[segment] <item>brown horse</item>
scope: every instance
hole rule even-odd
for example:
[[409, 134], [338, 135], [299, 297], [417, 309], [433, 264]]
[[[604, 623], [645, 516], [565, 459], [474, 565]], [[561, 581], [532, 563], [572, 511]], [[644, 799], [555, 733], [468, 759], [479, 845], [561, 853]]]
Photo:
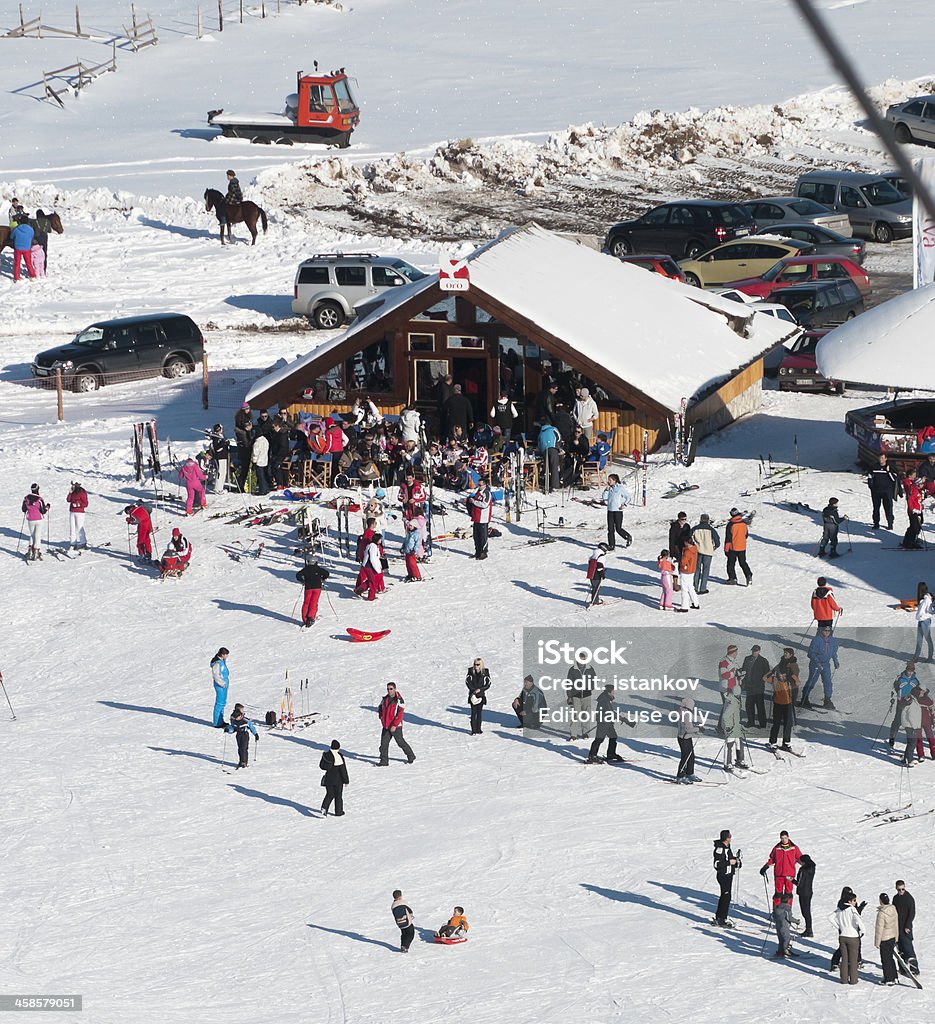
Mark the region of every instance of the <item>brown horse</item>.
[[[43, 219], [45, 222], [47, 231], [53, 231], [58, 234], [62, 234], [64, 230], [59, 215], [54, 211], [48, 214], [43, 214]], [[0, 226], [0, 251], [9, 245], [12, 249], [12, 244], [10, 240], [11, 228], [7, 226]], [[34, 231], [38, 231], [38, 224], [37, 219], [33, 218], [28, 221]]]
[[207, 212], [214, 212], [219, 222], [221, 244], [224, 245], [224, 229], [226, 224], [228, 241], [232, 243], [231, 223], [244, 223], [252, 235], [252, 244], [255, 245], [258, 233], [256, 226], [259, 219], [262, 223], [262, 229], [266, 234], [268, 223], [266, 212], [252, 201], [243, 201], [238, 204], [228, 204], [225, 197], [220, 191], [208, 188], [204, 194]]

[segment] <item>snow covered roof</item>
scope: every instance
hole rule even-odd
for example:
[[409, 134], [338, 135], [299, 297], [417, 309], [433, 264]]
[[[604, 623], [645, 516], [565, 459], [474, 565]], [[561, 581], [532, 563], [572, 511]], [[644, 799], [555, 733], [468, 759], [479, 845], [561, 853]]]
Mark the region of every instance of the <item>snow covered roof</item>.
[[[522, 229], [511, 229], [469, 255], [470, 291], [466, 296], [483, 308], [491, 308], [502, 321], [511, 314], [568, 347], [585, 360], [672, 413], [678, 410], [683, 397], [689, 399], [726, 379], [794, 332], [792, 325], [770, 317], [756, 317], [753, 308], [631, 266], [532, 224]], [[414, 315], [437, 301], [437, 274], [388, 294], [386, 300], [352, 325], [347, 332], [257, 382], [246, 399], [271, 404], [289, 390], [295, 394], [330, 367], [325, 357], [333, 355], [335, 361], [353, 353], [352, 341], [395, 313]], [[561, 351], [552, 354], [568, 359]]]
[[824, 376], [834, 379], [899, 388], [935, 390], [935, 351], [932, 346], [932, 339], [935, 334], [935, 285], [928, 285], [902, 294], [865, 312], [825, 335], [818, 343], [816, 353], [819, 370]]

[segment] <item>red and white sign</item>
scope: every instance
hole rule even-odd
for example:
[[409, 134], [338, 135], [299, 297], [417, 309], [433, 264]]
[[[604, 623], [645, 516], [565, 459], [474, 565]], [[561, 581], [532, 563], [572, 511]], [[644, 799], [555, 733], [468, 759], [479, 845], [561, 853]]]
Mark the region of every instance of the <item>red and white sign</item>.
[[470, 281], [467, 260], [453, 260], [442, 257], [440, 261], [439, 284], [440, 291], [455, 292], [465, 292], [469, 290]]

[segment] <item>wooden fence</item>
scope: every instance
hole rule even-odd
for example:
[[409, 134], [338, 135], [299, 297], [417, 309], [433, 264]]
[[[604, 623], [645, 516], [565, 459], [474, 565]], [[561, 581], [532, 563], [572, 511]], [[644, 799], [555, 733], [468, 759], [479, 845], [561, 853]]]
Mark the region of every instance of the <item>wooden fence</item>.
[[112, 54], [110, 59], [95, 65], [87, 65], [80, 61], [65, 67], [42, 73], [45, 96], [64, 108], [63, 96], [70, 93], [76, 96], [85, 88], [104, 73], [116, 71], [116, 41], [112, 45]]

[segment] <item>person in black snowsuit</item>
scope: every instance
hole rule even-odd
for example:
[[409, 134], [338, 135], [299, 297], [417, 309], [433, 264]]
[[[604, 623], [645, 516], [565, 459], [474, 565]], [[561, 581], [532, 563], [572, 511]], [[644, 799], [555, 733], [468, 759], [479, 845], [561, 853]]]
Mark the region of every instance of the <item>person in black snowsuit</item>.
[[[614, 699], [614, 683], [608, 683], [596, 701], [595, 720], [596, 729], [595, 737], [590, 746], [587, 763], [599, 763], [599, 749], [604, 740], [608, 740], [608, 750], [605, 760], [609, 762], [619, 762], [624, 759], [616, 753], [617, 737], [615, 725], [620, 719]], [[628, 723], [632, 728], [634, 723]]]
[[343, 789], [349, 782], [345, 758], [341, 752], [340, 742], [335, 739], [331, 742], [330, 749], [324, 751], [320, 759], [319, 767], [324, 773], [320, 784], [325, 787], [325, 795], [321, 808], [323, 815], [327, 816], [330, 806], [334, 802], [334, 816], [344, 816], [343, 795]]
[[823, 531], [818, 553], [818, 557], [824, 557], [826, 552], [826, 546], [830, 548], [828, 558], [838, 558], [837, 546], [840, 522], [849, 520], [847, 516], [842, 516], [838, 509], [838, 498], [831, 497], [822, 512]]
[[413, 940], [415, 932], [413, 910], [403, 901], [401, 889], [393, 891], [393, 901], [391, 908], [395, 921], [400, 930], [400, 951], [407, 953]]
[[460, 425], [463, 437], [468, 437], [474, 420], [473, 408], [470, 401], [462, 392], [461, 385], [455, 384], [450, 395], [445, 404], [445, 417], [448, 429], [448, 436], [450, 437], [455, 427]]
[[717, 924], [722, 927], [733, 927], [728, 919], [732, 890], [735, 874], [742, 867], [739, 852], [735, 855], [731, 847], [731, 831], [726, 829], [721, 831], [719, 840], [714, 841], [713, 862], [720, 891], [715, 917]]
[[813, 937], [811, 910], [811, 903], [813, 892], [813, 884], [816, 867], [815, 863], [809, 855], [803, 854], [800, 859], [798, 871], [794, 883], [798, 895], [800, 911], [802, 915], [804, 926], [803, 937]]
[[751, 654], [744, 659], [741, 669], [742, 681], [742, 688], [745, 696], [747, 727], [751, 728], [755, 725], [760, 728], [765, 728], [767, 724], [767, 718], [764, 698], [765, 690], [765, 678], [769, 670], [769, 663], [760, 653], [761, 649], [759, 645], [754, 645], [751, 649]]
[[231, 441], [224, 437], [222, 424], [215, 424], [210, 436], [209, 454], [214, 465], [214, 493], [223, 493], [228, 480]]
[[471, 720], [471, 735], [477, 735], [482, 733], [482, 723], [483, 709], [487, 702], [486, 692], [491, 684], [489, 670], [485, 667], [482, 659], [476, 658], [467, 672], [465, 683], [467, 688]]
[[535, 415], [535, 422], [541, 425], [546, 423], [556, 425], [556, 405], [558, 390], [558, 382], [542, 380], [542, 389], [537, 400]]
[[258, 741], [258, 733], [252, 721], [247, 718], [242, 704], [237, 703], [231, 715], [226, 731], [231, 734], [235, 732], [239, 758], [238, 768], [246, 768], [249, 764], [249, 739], [251, 732], [256, 743]]
[[880, 454], [877, 466], [870, 471], [867, 476], [867, 484], [870, 490], [873, 508], [873, 528], [877, 530], [880, 526], [880, 512], [882, 506], [887, 522], [886, 529], [893, 529], [893, 506], [894, 498], [902, 496], [902, 488], [897, 470], [888, 464], [886, 454]]
[[674, 520], [670, 521], [668, 543], [668, 550], [677, 562], [681, 560], [684, 545], [692, 537], [692, 528], [688, 521], [687, 512], [681, 511]]
[[895, 886], [897, 890], [891, 901], [897, 911], [899, 932], [897, 943], [898, 951], [914, 975], [919, 973], [918, 963], [913, 942], [913, 927], [915, 915], [915, 902], [913, 896], [908, 892], [904, 880], [896, 880]]

